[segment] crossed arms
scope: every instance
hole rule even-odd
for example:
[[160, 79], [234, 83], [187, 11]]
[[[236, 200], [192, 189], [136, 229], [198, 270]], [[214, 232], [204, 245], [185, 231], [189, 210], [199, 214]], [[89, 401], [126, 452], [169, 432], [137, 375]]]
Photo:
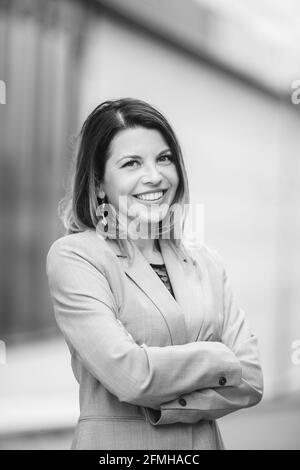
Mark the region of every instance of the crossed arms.
[[223, 275], [223, 301], [224, 307], [221, 341], [200, 341], [179, 345], [160, 347], [137, 344], [120, 325], [116, 318], [116, 308], [108, 282], [100, 267], [91, 254], [81, 246], [68, 243], [61, 239], [52, 246], [47, 256], [47, 271], [56, 320], [67, 341], [76, 351], [85, 367], [113, 394], [121, 401], [141, 406], [152, 425], [171, 424], [177, 422], [192, 423], [205, 419], [216, 419], [236, 410], [254, 405], [261, 400], [263, 388], [262, 372], [260, 366], [256, 338], [251, 332], [244, 314], [235, 301], [225, 271]]

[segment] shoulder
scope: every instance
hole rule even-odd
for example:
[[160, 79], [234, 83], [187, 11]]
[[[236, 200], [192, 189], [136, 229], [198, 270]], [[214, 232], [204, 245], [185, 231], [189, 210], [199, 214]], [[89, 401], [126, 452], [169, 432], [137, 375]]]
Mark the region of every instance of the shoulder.
[[200, 249], [200, 253], [203, 258], [205, 258], [208, 263], [213, 264], [216, 268], [221, 269], [223, 269], [223, 260], [221, 256], [218, 251], [214, 248], [208, 245], [202, 245]]
[[184, 245], [189, 255], [200, 264], [200, 267], [204, 265], [209, 271], [214, 273], [218, 273], [222, 275], [225, 269], [224, 264], [222, 257], [216, 249], [209, 245], [202, 243], [192, 240], [194, 241], [185, 241]]
[[94, 230], [88, 230], [64, 236], [63, 236], [52, 243], [47, 254], [46, 261], [47, 271], [59, 264], [62, 269], [62, 263], [69, 265], [71, 265], [79, 259], [84, 260], [92, 264], [98, 265], [104, 262], [105, 258], [109, 255], [110, 251], [104, 238]]

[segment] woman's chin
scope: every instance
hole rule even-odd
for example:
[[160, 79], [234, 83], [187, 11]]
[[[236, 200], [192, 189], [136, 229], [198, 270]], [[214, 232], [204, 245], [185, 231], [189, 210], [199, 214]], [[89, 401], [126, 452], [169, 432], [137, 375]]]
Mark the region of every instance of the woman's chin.
[[169, 208], [169, 204], [163, 204], [159, 205], [153, 204], [151, 206], [147, 205], [140, 203], [142, 204], [135, 204], [128, 212], [129, 215], [137, 218], [143, 223], [157, 223], [157, 224], [165, 218], [168, 212]]
[[161, 210], [154, 213], [148, 214], [140, 214], [139, 219], [139, 221], [143, 224], [147, 224], [153, 226], [157, 225], [164, 220], [167, 214], [167, 211]]

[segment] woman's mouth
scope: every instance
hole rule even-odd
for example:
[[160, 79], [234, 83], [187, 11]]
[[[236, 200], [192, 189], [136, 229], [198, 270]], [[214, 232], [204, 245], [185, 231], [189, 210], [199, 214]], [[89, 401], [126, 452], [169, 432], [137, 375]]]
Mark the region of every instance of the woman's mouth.
[[158, 202], [162, 200], [167, 190], [161, 190], [163, 191], [159, 191], [148, 193], [133, 195], [135, 198], [144, 202]]

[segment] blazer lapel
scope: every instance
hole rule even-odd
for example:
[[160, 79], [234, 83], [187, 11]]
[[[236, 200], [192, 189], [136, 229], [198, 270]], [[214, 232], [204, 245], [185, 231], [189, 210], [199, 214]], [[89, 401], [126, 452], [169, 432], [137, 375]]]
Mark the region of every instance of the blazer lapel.
[[121, 254], [117, 243], [114, 240], [106, 239], [110, 246], [118, 257], [126, 274], [136, 283], [151, 300], [164, 318], [169, 330], [172, 344], [184, 344], [188, 342], [196, 341], [203, 321], [204, 312], [203, 303], [203, 295], [201, 283], [196, 274], [195, 269], [188, 269], [184, 262], [178, 258], [167, 240], [159, 240], [161, 251], [168, 273], [176, 299], [175, 300], [138, 248], [134, 246], [135, 252], [135, 257], [133, 263], [129, 263], [127, 256]]
[[165, 240], [160, 240], [161, 250], [176, 299], [181, 308], [185, 319], [188, 341], [191, 342], [196, 341], [199, 336], [205, 317], [205, 300], [202, 280], [200, 279], [195, 267], [190, 265], [182, 260], [179, 260], [169, 243]]

